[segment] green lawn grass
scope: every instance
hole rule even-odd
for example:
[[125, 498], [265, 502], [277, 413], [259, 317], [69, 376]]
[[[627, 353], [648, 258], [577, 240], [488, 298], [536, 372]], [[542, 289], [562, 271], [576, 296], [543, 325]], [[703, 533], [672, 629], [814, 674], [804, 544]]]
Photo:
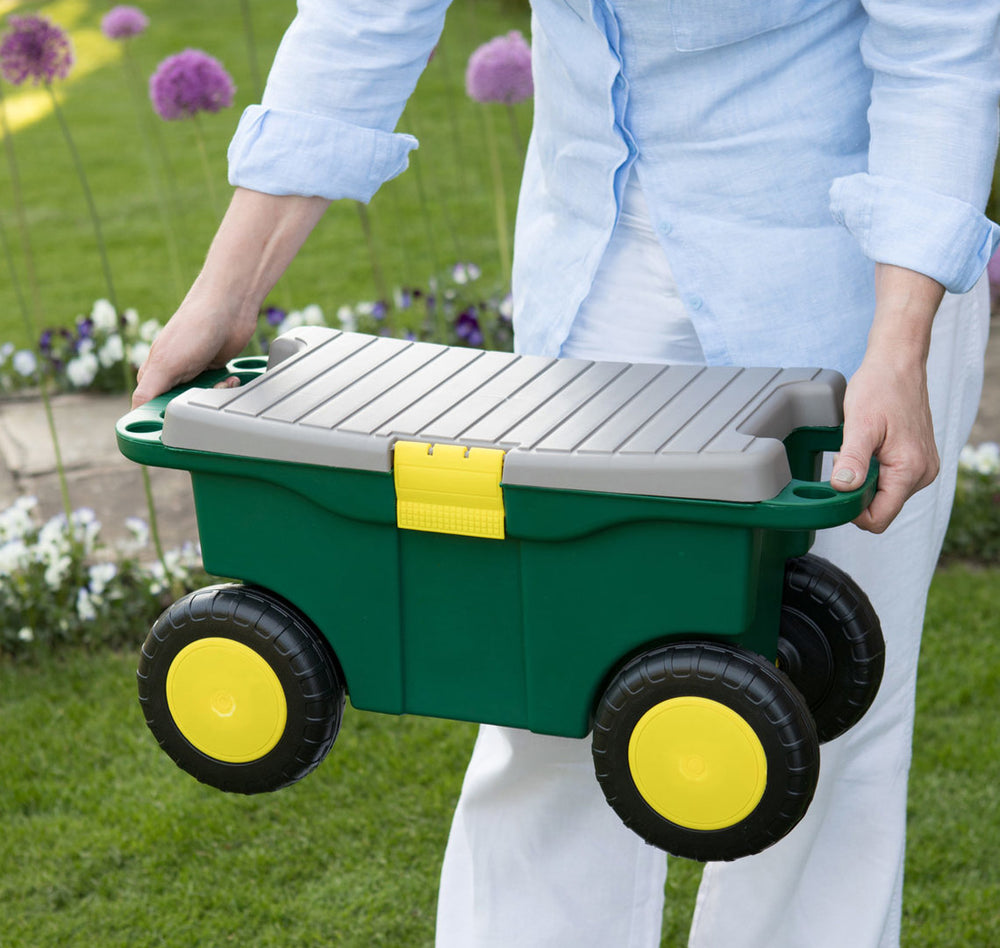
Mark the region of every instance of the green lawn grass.
[[[41, 948], [88, 943], [97, 946], [372, 946], [405, 947], [431, 945], [437, 876], [451, 812], [474, 735], [473, 725], [348, 711], [340, 737], [326, 762], [303, 782], [272, 795], [244, 799], [207, 789], [179, 771], [157, 747], [143, 724], [134, 694], [134, 655], [74, 653], [33, 666], [0, 666], [0, 947]], [[911, 843], [908, 856], [903, 944], [909, 948], [985, 948], [1000, 944], [1000, 868], [994, 858], [1000, 844], [1000, 725], [995, 714], [1000, 683], [1000, 641], [995, 632], [1000, 572], [954, 566], [939, 572], [933, 586], [923, 653], [915, 757], [910, 797]], [[663, 946], [683, 946], [699, 873], [694, 863], [671, 863]]]
[[[66, 117], [88, 175], [102, 223], [120, 307], [136, 307], [143, 318], [167, 319], [197, 272], [230, 190], [226, 182], [226, 149], [243, 108], [256, 100], [238, 2], [204, 5], [147, 0], [140, 4], [152, 21], [147, 33], [132, 41], [131, 54], [145, 81], [163, 57], [189, 47], [201, 48], [220, 59], [236, 80], [237, 94], [234, 108], [200, 118], [219, 206], [213, 206], [191, 122], [161, 122], [150, 109], [143, 85], [139, 112], [122, 61], [112, 61], [88, 73], [83, 67], [111, 42], [92, 37], [107, 6], [68, 0], [21, 2], [0, 3], [0, 12], [42, 12], [80, 37], [78, 74], [57, 85]], [[509, 222], [513, 221], [521, 161], [504, 107], [478, 105], [464, 95], [464, 69], [471, 50], [495, 35], [516, 28], [528, 33], [527, 5], [515, 0], [468, 0], [454, 5], [438, 48], [400, 122], [399, 130], [415, 134], [422, 141], [407, 173], [384, 186], [372, 201], [370, 212], [379, 266], [390, 289], [400, 285], [425, 286], [430, 276], [462, 259], [482, 266], [484, 289], [500, 282], [492, 182], [485, 142], [484, 108], [492, 109], [498, 138]], [[13, 134], [39, 283], [43, 326], [67, 326], [97, 299], [108, 295], [84, 198], [57, 123], [51, 115]], [[272, 295], [273, 304], [295, 309], [316, 301], [331, 315], [339, 305], [377, 298], [371, 261], [354, 201], [335, 204]], [[174, 188], [171, 215], [179, 245], [181, 282], [174, 279], [145, 144], [154, 125], [166, 148]], [[295, 9], [294, 0], [251, 1], [256, 48], [265, 72]], [[27, 342], [6, 264], [0, 258], [0, 341]], [[0, 161], [0, 215], [13, 249], [21, 283], [25, 283], [21, 241], [12, 208], [11, 176], [5, 155]], [[515, 107], [519, 132], [526, 139], [531, 120], [530, 102]], [[12, 110], [19, 91], [8, 85], [3, 90]], [[152, 163], [160, 180], [167, 180], [159, 157]]]

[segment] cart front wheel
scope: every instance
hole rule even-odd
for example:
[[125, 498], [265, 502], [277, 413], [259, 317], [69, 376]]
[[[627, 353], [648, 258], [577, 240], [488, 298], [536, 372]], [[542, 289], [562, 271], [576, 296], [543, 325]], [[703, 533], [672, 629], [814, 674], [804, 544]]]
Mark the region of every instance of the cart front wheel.
[[778, 650], [778, 664], [804, 696], [813, 714], [821, 743], [838, 737], [859, 721], [874, 701], [880, 686], [884, 669], [885, 647], [879, 620], [868, 598], [849, 575], [824, 559], [808, 554], [788, 561], [785, 572]]
[[798, 823], [812, 799], [819, 770], [818, 744], [812, 719], [803, 699], [780, 672], [756, 654], [714, 643], [678, 643], [658, 648], [630, 662], [612, 681], [598, 707], [592, 736], [596, 775], [608, 801], [620, 818], [646, 841], [673, 854], [697, 860], [730, 860], [758, 852], [780, 839]]
[[204, 783], [232, 792], [253, 793], [271, 791], [301, 779], [322, 761], [336, 737], [342, 717], [346, 691], [337, 664], [316, 630], [282, 599], [262, 589], [235, 585], [221, 585], [201, 589], [177, 601], [156, 621], [143, 647], [138, 673], [139, 697], [149, 727], [163, 748], [180, 767]]

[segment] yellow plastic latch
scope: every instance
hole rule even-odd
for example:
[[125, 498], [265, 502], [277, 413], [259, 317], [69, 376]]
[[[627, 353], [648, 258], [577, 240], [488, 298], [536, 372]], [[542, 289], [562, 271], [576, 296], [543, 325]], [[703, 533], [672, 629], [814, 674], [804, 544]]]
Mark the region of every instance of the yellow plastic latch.
[[501, 481], [504, 450], [497, 449], [403, 441], [397, 441], [394, 448], [394, 478], [397, 502], [397, 523], [399, 528], [495, 539], [504, 539], [504, 511]]

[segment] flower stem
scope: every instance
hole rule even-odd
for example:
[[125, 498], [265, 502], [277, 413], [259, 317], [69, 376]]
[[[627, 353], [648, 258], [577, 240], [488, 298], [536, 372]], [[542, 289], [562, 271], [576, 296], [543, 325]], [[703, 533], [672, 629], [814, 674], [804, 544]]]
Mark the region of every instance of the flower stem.
[[116, 313], [120, 311], [99, 216], [96, 207], [85, 170], [56, 94], [51, 85], [45, 85], [53, 104], [53, 109], [69, 150], [84, 194], [95, 235], [98, 251], [110, 301]]
[[205, 177], [210, 202], [217, 220], [221, 219], [222, 215], [211, 170], [202, 127], [198, 117], [195, 113], [191, 117], [195, 133], [195, 138]]
[[517, 119], [516, 110], [514, 104], [508, 102], [507, 108], [511, 129], [512, 136], [515, 148], [519, 156], [523, 160], [525, 152], [523, 140], [519, 127]]
[[184, 295], [185, 287], [181, 273], [179, 252], [167, 200], [151, 149], [148, 134], [151, 124], [148, 120], [148, 109], [145, 108], [141, 94], [141, 78], [131, 54], [129, 41], [123, 43], [123, 62], [126, 79], [135, 108], [137, 121], [148, 171], [157, 199], [157, 205], [166, 243], [167, 253], [176, 293], [179, 299]]
[[362, 230], [368, 250], [375, 289], [380, 301], [389, 307], [393, 301], [389, 294], [380, 263], [367, 206], [359, 201], [355, 201]]
[[54, 415], [48, 390], [48, 377], [45, 370], [44, 357], [38, 345], [38, 335], [16, 274], [13, 257], [5, 228], [0, 218], [0, 239], [11, 276], [11, 281], [26, 328], [33, 341], [33, 349], [36, 355], [39, 386], [43, 406], [54, 454], [55, 463], [63, 509], [68, 520], [72, 514], [72, 508], [62, 455]]
[[[111, 304], [117, 315], [120, 311], [117, 295], [114, 285], [100, 221], [84, 167], [77, 150], [69, 128], [52, 87], [48, 84], [47, 88], [53, 103], [53, 108], [73, 160], [86, 201], [89, 210]], [[158, 538], [158, 522], [147, 468], [143, 466], [141, 470], [146, 497], [151, 531], [158, 558], [164, 563], [164, 554]], [[132, 389], [130, 364], [126, 353], [122, 360], [123, 372], [126, 384], [126, 393], [130, 394]]]
[[255, 101], [260, 102], [262, 95], [262, 89], [261, 74], [259, 66], [251, 10], [249, 0], [240, 0], [240, 4], [252, 83], [255, 96]]
[[497, 138], [494, 129], [491, 109], [487, 106], [483, 111], [485, 122], [487, 145], [493, 182], [495, 218], [497, 231], [497, 239], [501, 270], [506, 290], [509, 289], [511, 280], [511, 256], [506, 207], [506, 198], [502, 173], [500, 164]]
[[[37, 360], [40, 392], [51, 441], [62, 502], [67, 521], [71, 517], [72, 509], [67, 479], [57, 430], [48, 389], [48, 378], [44, 366], [44, 358], [40, 348], [37, 323], [25, 299], [17, 274], [12, 253], [5, 229], [0, 222], [0, 237], [11, 276], [11, 280], [28, 337], [31, 341]], [[40, 314], [42, 310], [30, 234], [21, 193], [19, 168], [10, 127], [7, 120], [6, 103], [0, 88], [0, 127], [4, 139], [15, 209], [32, 299], [34, 314]]]

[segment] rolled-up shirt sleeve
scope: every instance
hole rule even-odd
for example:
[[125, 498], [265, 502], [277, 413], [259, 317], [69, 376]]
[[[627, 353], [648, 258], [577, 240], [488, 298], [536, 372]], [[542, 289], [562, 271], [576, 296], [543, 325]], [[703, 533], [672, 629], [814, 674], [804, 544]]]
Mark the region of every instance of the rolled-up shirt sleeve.
[[856, 237], [863, 252], [874, 261], [899, 265], [931, 276], [953, 292], [965, 292], [976, 283], [1000, 239], [1000, 228], [982, 214], [989, 193], [998, 140], [998, 101], [1000, 97], [1000, 0], [863, 0], [870, 18], [861, 41], [861, 55], [874, 74], [869, 119], [870, 133], [868, 172], [835, 179], [830, 192], [832, 214]]
[[275, 57], [261, 104], [246, 109], [229, 148], [229, 181], [233, 185], [272, 194], [297, 194], [368, 201], [381, 184], [404, 171], [417, 141], [411, 136], [395, 132], [395, 126], [441, 33], [449, 0], [299, 0], [297, 16], [284, 36]]

